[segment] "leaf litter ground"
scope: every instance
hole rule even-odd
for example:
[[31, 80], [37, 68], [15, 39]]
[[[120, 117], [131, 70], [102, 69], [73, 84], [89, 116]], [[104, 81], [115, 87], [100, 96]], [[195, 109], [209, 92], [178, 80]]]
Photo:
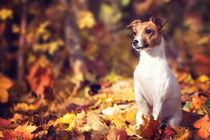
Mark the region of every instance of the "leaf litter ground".
[[[182, 89], [183, 119], [180, 127], [170, 127], [164, 124], [160, 124], [159, 121], [155, 121], [150, 113], [149, 118], [144, 118], [144, 124], [137, 130], [135, 123], [135, 117], [138, 110], [138, 106], [135, 102], [133, 88], [133, 83], [132, 79], [120, 77], [120, 76], [112, 73], [101, 79], [97, 82], [85, 84], [85, 86], [79, 89], [76, 96], [70, 96], [70, 92], [74, 89], [74, 85], [70, 84], [68, 79], [54, 81], [53, 92], [42, 94], [39, 92], [44, 90], [40, 84], [36, 82], [36, 86], [39, 84], [41, 90], [36, 90], [39, 88], [34, 88], [36, 97], [31, 93], [21, 97], [10, 109], [14, 117], [8, 118], [0, 118], [0, 139], [67, 139], [93, 139], [97, 140], [102, 139], [114, 140], [133, 139], [187, 139], [208, 139], [210, 135], [210, 121], [209, 116], [210, 98], [209, 100], [210, 81], [209, 77], [203, 75], [194, 80], [192, 78], [190, 74], [183, 72], [175, 72], [180, 85]], [[4, 90], [3, 94], [8, 94], [7, 92], [8, 88], [12, 86], [12, 82], [7, 78], [1, 75], [0, 80], [1, 84], [0, 90]], [[3, 96], [1, 99], [2, 103], [7, 102], [8, 99]], [[47, 82], [51, 84], [44, 84], [44, 86], [52, 86], [52, 82]], [[47, 69], [41, 69], [46, 73]], [[38, 75], [42, 78], [42, 73]], [[35, 80], [40, 79], [37, 76]], [[36, 73], [36, 69], [32, 72]], [[29, 82], [32, 86], [34, 84]]]

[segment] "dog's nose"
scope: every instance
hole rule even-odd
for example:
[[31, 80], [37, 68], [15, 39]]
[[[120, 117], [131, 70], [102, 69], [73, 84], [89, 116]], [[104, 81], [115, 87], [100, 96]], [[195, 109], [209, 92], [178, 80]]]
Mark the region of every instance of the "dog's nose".
[[134, 39], [132, 43], [134, 47], [135, 46], [138, 44], [138, 40], [135, 39], [135, 41]]

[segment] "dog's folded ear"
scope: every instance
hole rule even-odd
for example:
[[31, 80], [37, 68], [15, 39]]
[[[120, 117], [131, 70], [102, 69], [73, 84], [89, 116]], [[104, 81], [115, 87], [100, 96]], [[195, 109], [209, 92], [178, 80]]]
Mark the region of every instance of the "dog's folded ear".
[[166, 19], [159, 17], [151, 17], [150, 20], [151, 21], [160, 29], [165, 25], [166, 21]]
[[141, 20], [137, 19], [139, 20], [135, 20], [131, 22], [127, 27], [126, 25], [127, 28], [132, 27], [133, 30], [140, 22], [141, 24]]

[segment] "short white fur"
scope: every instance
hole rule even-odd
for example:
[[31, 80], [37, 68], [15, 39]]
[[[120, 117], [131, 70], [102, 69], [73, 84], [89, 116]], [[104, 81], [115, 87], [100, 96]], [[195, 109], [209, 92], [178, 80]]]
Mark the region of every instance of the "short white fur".
[[[180, 97], [181, 95], [180, 88], [174, 75], [171, 71], [168, 65], [165, 54], [164, 49], [164, 40], [165, 39], [161, 38], [161, 42], [159, 45], [149, 49], [144, 50], [144, 49], [140, 51], [140, 60], [134, 71], [134, 89], [136, 102], [139, 104], [139, 110], [136, 116], [137, 126], [143, 124], [142, 115], [146, 116], [147, 118], [149, 109], [153, 110], [152, 111], [152, 115], [156, 121], [159, 115], [162, 123], [167, 123], [171, 126], [178, 126], [182, 118], [182, 113]], [[141, 34], [140, 32], [140, 37], [137, 37], [138, 41], [142, 43]]]
[[[142, 45], [143, 40], [141, 34], [143, 32], [139, 32], [139, 35], [135, 38], [133, 39], [138, 41], [137, 46], [142, 47], [143, 47], [143, 43]], [[132, 43], [133, 48], [135, 48], [133, 45]]]

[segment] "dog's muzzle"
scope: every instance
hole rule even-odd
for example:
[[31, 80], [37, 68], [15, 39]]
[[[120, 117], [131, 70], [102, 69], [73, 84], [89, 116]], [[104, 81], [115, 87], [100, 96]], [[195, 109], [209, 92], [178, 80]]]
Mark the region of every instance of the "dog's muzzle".
[[146, 44], [142, 46], [137, 45], [139, 44], [139, 41], [135, 39], [134, 39], [132, 43], [133, 47], [137, 50], [144, 49], [142, 48], [146, 48], [150, 45]]

